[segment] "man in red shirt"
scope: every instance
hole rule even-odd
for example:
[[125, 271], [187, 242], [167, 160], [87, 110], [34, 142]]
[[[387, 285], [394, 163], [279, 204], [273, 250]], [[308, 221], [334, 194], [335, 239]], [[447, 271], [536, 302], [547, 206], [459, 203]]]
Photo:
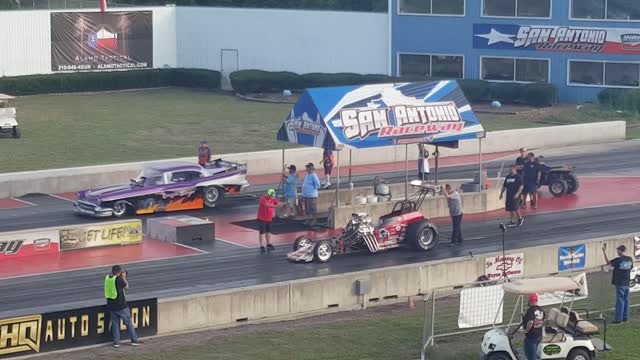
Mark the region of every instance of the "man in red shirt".
[[[265, 195], [260, 197], [257, 218], [259, 225], [259, 240], [261, 253], [265, 253], [267, 249], [270, 251], [275, 249], [273, 245], [270, 243], [271, 227], [272, 222], [276, 208], [284, 206], [286, 203], [279, 202], [276, 198], [276, 191], [270, 188]], [[266, 249], [263, 245], [263, 237], [265, 237], [267, 246]]]

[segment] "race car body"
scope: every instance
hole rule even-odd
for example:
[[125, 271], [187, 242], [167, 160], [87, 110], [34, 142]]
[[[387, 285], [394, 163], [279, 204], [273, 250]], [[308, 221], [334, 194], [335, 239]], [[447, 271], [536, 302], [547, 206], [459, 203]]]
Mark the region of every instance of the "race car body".
[[225, 161], [218, 159], [203, 166], [189, 163], [170, 163], [149, 165], [145, 166], [139, 176], [128, 183], [81, 191], [77, 193], [77, 200], [74, 204], [75, 211], [79, 214], [95, 217], [121, 217], [131, 213], [140, 214], [148, 214], [158, 212], [182, 210], [199, 209], [216, 206], [224, 197], [228, 193], [234, 195], [238, 193], [249, 185], [246, 179], [247, 165]]

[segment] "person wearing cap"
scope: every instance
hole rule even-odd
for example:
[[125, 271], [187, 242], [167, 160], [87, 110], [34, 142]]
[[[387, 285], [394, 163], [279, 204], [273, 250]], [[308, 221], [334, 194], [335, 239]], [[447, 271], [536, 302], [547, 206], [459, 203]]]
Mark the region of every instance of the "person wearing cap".
[[208, 143], [206, 140], [200, 141], [200, 145], [197, 152], [198, 154], [198, 161], [199, 165], [204, 166], [211, 161], [211, 149], [209, 148]]
[[520, 156], [516, 158], [515, 167], [516, 165], [517, 173], [521, 176], [523, 171], [524, 166], [528, 159], [527, 156], [527, 149], [523, 147], [519, 149], [520, 155]]
[[313, 163], [308, 163], [306, 166], [306, 174], [303, 180], [302, 187], [302, 195], [304, 199], [306, 212], [311, 221], [310, 223], [308, 218], [305, 222], [306, 225], [315, 226], [317, 223], [317, 207], [318, 189], [320, 188], [321, 184], [317, 174], [315, 172], [315, 168]]
[[[266, 193], [260, 197], [257, 215], [257, 220], [259, 224], [259, 240], [261, 253], [265, 253], [267, 249], [270, 251], [275, 249], [273, 245], [270, 243], [271, 227], [275, 211], [275, 208], [284, 206], [286, 204], [279, 202], [276, 198], [276, 191], [273, 189], [269, 189]], [[263, 238], [266, 238], [266, 250], [263, 244]]]
[[606, 242], [602, 248], [604, 257], [607, 264], [613, 268], [612, 283], [615, 287], [616, 291], [615, 319], [612, 323], [617, 324], [629, 321], [629, 310], [630, 304], [629, 300], [630, 288], [630, 273], [634, 266], [633, 259], [626, 255], [626, 246], [622, 245], [617, 247], [617, 257], [611, 260], [610, 261], [606, 253]]
[[332, 169], [335, 163], [335, 159], [332, 151], [327, 149], [324, 149], [321, 164], [323, 165], [325, 178], [324, 188], [327, 189], [331, 186], [331, 181], [330, 176], [331, 178]]
[[544, 312], [542, 308], [538, 304], [539, 299], [537, 294], [531, 294], [528, 301], [529, 307], [523, 319], [523, 325], [525, 329], [524, 351], [525, 355], [528, 360], [538, 360], [537, 349], [543, 338]]
[[104, 282], [104, 292], [107, 304], [107, 308], [110, 314], [111, 328], [113, 343], [113, 347], [119, 348], [120, 344], [120, 321], [124, 322], [130, 339], [131, 339], [131, 345], [135, 346], [142, 343], [138, 338], [136, 331], [132, 323], [130, 310], [127, 304], [125, 296], [125, 290], [129, 289], [129, 285], [126, 279], [127, 272], [122, 270], [121, 265], [114, 265], [110, 274], [106, 275]]
[[287, 174], [283, 174], [284, 183], [284, 189], [287, 206], [288, 217], [293, 217], [295, 213], [295, 209], [297, 208], [297, 184], [298, 178], [297, 169], [295, 165], [290, 165], [287, 169], [289, 173]]

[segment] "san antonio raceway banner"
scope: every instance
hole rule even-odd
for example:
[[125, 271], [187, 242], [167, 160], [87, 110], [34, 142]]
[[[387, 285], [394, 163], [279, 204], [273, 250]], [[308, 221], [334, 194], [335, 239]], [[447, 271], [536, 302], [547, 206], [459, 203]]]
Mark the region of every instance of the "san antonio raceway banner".
[[[111, 342], [111, 326], [109, 312], [104, 305], [84, 308], [4, 319], [0, 319], [0, 358], [33, 355], [46, 352]], [[132, 322], [139, 336], [143, 337], [156, 335], [158, 330], [157, 298], [128, 302], [131, 314]], [[121, 339], [127, 339], [128, 335], [122, 322], [120, 326]]]
[[485, 133], [456, 81], [436, 81], [432, 82], [396, 83], [309, 89], [302, 94], [278, 133], [278, 140], [310, 146], [333, 149], [352, 148], [366, 148], [415, 143], [429, 143], [445, 145], [466, 139], [474, 139]]
[[565, 26], [526, 25], [504, 24], [474, 24], [473, 31], [473, 47], [480, 49], [509, 50], [523, 50], [557, 52], [571, 52], [636, 55], [640, 53], [640, 28], [597, 28]]
[[148, 11], [133, 12], [51, 12], [51, 41], [52, 71], [112, 70], [119, 69], [152, 68], [153, 64], [152, 12]]

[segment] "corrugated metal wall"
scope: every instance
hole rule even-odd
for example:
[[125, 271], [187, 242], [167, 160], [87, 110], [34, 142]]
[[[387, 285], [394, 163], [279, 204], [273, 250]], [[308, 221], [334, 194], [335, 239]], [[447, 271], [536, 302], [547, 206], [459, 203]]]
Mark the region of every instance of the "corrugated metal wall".
[[325, 72], [387, 73], [388, 39], [387, 14], [348, 12], [219, 8], [178, 7], [177, 12], [177, 43], [178, 63], [184, 67], [203, 68], [221, 70], [221, 49], [237, 50], [239, 69], [256, 69], [278, 71], [284, 70], [298, 73]]
[[[257, 9], [153, 7], [132, 9], [118, 8], [111, 11], [153, 10], [154, 46], [154, 67], [160, 68], [165, 66], [221, 70], [222, 49], [231, 49], [236, 51], [226, 53], [226, 70], [244, 69], [283, 70], [301, 73], [322, 72], [388, 73], [388, 15], [351, 12], [303, 11]], [[13, 76], [51, 73], [50, 10], [10, 11], [0, 12], [0, 76]]]
[[[0, 11], [0, 76], [15, 76], [51, 73], [51, 47], [50, 10], [35, 10], [33, 11]], [[153, 8], [120, 8], [112, 11], [130, 11], [153, 10], [154, 67], [160, 68], [166, 65], [173, 67], [177, 67], [176, 54], [176, 42], [175, 13], [176, 7], [155, 7]]]

